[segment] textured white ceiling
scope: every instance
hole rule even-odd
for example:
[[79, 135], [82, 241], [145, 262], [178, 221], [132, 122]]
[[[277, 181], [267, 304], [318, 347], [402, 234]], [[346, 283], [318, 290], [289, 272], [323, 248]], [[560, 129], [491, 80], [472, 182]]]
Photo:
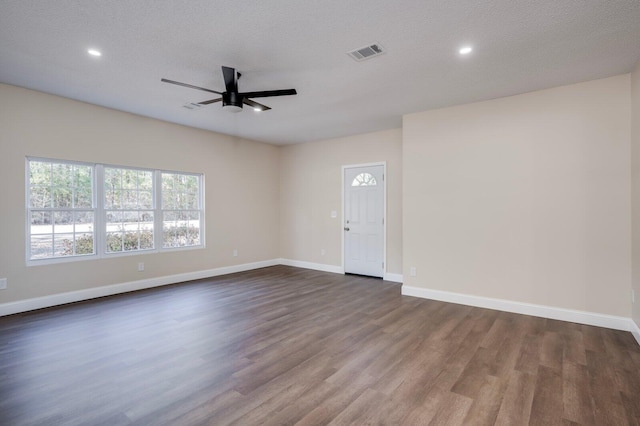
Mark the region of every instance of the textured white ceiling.
[[[246, 1], [238, 0], [1, 0], [0, 5], [0, 81], [163, 120], [275, 144], [290, 144], [400, 127], [403, 114], [510, 95], [629, 72], [640, 57], [640, 0], [352, 0], [344, 1], [298, 0]], [[240, 91], [297, 88], [298, 96], [255, 99], [274, 108], [258, 114], [247, 108], [237, 115], [223, 111], [220, 103], [190, 111], [181, 105], [216, 97], [203, 92], [159, 82], [163, 77], [217, 90], [224, 89], [220, 66], [236, 67], [242, 74]], [[358, 64], [346, 52], [372, 43], [382, 43], [388, 53]], [[476, 49], [467, 57], [461, 57], [456, 50], [467, 43]], [[91, 46], [103, 51], [102, 58], [89, 57], [86, 52]]]

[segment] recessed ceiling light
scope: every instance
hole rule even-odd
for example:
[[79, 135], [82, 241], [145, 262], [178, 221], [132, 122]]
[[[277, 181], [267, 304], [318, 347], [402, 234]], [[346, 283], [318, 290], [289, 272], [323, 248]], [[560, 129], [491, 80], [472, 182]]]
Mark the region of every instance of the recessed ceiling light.
[[262, 109], [258, 107], [256, 107], [255, 106], [254, 111], [258, 112], [262, 111]]
[[101, 56], [101, 52], [95, 49], [89, 49], [88, 52], [90, 55], [98, 57]]
[[459, 49], [459, 53], [462, 55], [466, 55], [471, 53], [473, 49], [473, 48], [469, 46], [465, 46]]

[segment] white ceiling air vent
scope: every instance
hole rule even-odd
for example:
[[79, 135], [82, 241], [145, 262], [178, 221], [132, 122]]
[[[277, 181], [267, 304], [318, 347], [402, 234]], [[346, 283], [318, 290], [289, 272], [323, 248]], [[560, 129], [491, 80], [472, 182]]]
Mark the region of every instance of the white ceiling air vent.
[[385, 52], [383, 48], [380, 44], [371, 44], [371, 45], [356, 49], [346, 53], [358, 62], [378, 56]]

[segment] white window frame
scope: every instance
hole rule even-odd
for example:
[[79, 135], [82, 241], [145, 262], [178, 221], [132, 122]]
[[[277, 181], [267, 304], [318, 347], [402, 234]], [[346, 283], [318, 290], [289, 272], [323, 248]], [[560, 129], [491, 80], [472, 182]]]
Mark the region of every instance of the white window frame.
[[[111, 257], [115, 255], [138, 253], [152, 252], [158, 248], [156, 239], [157, 235], [156, 230], [157, 226], [157, 222], [155, 218], [158, 208], [158, 194], [156, 180], [156, 171], [153, 169], [123, 166], [103, 165], [98, 165], [100, 178], [100, 188], [99, 207], [103, 222], [101, 229], [102, 239], [101, 244], [101, 248], [105, 257]], [[145, 209], [139, 209], [123, 208], [119, 209], [107, 208], [105, 204], [105, 168], [124, 170], [130, 170], [146, 172], [151, 172], [152, 188], [152, 193], [151, 208]], [[109, 223], [107, 219], [107, 213], [111, 211], [119, 211], [123, 212], [140, 211], [152, 211], [154, 216], [153, 227], [153, 232], [154, 248], [116, 251], [112, 252], [107, 251], [107, 246], [108, 236], [107, 227]]]
[[[204, 245], [204, 175], [195, 173], [170, 171], [168, 170], [159, 170], [156, 176], [156, 202], [155, 206], [160, 217], [156, 219], [156, 225], [160, 222], [161, 238], [158, 242], [164, 251], [181, 250], [192, 248], [197, 248]], [[196, 245], [164, 247], [164, 213], [167, 211], [196, 211], [193, 209], [165, 209], [162, 200], [162, 174], [176, 174], [188, 176], [193, 176], [198, 178], [198, 185], [199, 189], [198, 200], [198, 209], [200, 220], [200, 244]]]
[[[67, 262], [72, 260], [77, 261], [84, 260], [95, 259], [98, 252], [97, 242], [99, 233], [98, 228], [99, 217], [96, 201], [96, 194], [95, 190], [96, 182], [96, 171], [95, 164], [75, 161], [33, 157], [27, 157], [25, 160], [25, 229], [26, 233], [25, 240], [25, 253], [27, 266]], [[39, 259], [31, 259], [31, 211], [50, 210], [52, 213], [57, 210], [67, 210], [73, 212], [77, 209], [72, 208], [64, 209], [51, 207], [47, 208], [31, 208], [30, 203], [30, 162], [41, 162], [91, 167], [92, 173], [92, 208], [81, 208], [76, 210], [90, 211], [93, 212], [94, 222], [93, 221], [94, 254], [74, 255], [55, 257], [50, 257]]]
[[[203, 173], [156, 169], [148, 168], [84, 162], [38, 157], [25, 157], [25, 198], [26, 202], [25, 215], [25, 237], [26, 245], [25, 250], [26, 266], [33, 266], [101, 259], [157, 253], [164, 252], [205, 249], [205, 177]], [[30, 169], [29, 165], [31, 161], [36, 161], [79, 165], [92, 167], [93, 173], [92, 209], [94, 213], [94, 254], [80, 255], [74, 255], [36, 259], [30, 259], [31, 250], [30, 201]], [[104, 201], [105, 192], [104, 185], [104, 167], [122, 169], [152, 171], [153, 191], [153, 208], [144, 210], [152, 210], [154, 215], [154, 249], [141, 249], [118, 252], [106, 252], [107, 224], [107, 210]], [[200, 241], [198, 245], [163, 247], [163, 220], [162, 197], [162, 173], [196, 176], [199, 180], [198, 208], [200, 221]], [[33, 210], [43, 210], [34, 207]]]

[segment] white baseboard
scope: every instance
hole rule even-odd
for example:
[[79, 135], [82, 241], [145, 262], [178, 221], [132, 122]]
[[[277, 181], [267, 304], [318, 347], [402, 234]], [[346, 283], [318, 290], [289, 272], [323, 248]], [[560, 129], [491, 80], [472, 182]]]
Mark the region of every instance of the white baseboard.
[[302, 261], [286, 259], [278, 259], [279, 264], [283, 265], [296, 267], [315, 270], [326, 272], [336, 273], [340, 274], [344, 274], [344, 269], [340, 266], [324, 264]]
[[9, 315], [22, 312], [91, 299], [139, 290], [187, 281], [200, 279], [278, 265], [279, 260], [270, 260], [224, 267], [159, 277], [86, 289], [47, 296], [0, 304], [0, 316]]
[[182, 282], [206, 278], [278, 265], [285, 265], [327, 272], [343, 274], [344, 268], [337, 266], [285, 259], [275, 259], [270, 260], [185, 273], [140, 280], [97, 287], [75, 291], [28, 299], [0, 304], [0, 316], [9, 315], [49, 307], [107, 296]]
[[[285, 259], [279, 259], [280, 264], [288, 266], [298, 267], [302, 268], [334, 273], [343, 274], [345, 273], [343, 267], [339, 266], [323, 264], [295, 260]], [[403, 281], [403, 275], [394, 273], [385, 273], [383, 279], [387, 281], [402, 283]]]
[[637, 323], [632, 320], [631, 323], [631, 332], [638, 344], [640, 345], [640, 327]]
[[411, 296], [491, 309], [571, 322], [633, 332], [634, 325], [639, 335], [634, 335], [640, 344], [640, 331], [635, 323], [629, 318], [569, 309], [524, 303], [520, 302], [476, 296], [402, 285], [402, 295]]
[[[0, 304], [0, 316], [8, 315], [75, 302], [155, 287], [251, 270], [278, 265], [284, 265], [327, 272], [344, 274], [343, 268], [338, 266], [286, 259], [269, 260], [153, 278], [104, 286]], [[640, 345], [640, 327], [629, 318], [525, 303], [421, 288], [402, 285], [402, 295], [411, 296], [529, 315], [621, 330], [630, 331]], [[384, 280], [402, 283], [403, 278], [401, 274], [386, 273]]]
[[385, 273], [383, 279], [387, 281], [395, 282], [399, 283], [403, 283], [403, 276], [402, 274], [390, 273]]

